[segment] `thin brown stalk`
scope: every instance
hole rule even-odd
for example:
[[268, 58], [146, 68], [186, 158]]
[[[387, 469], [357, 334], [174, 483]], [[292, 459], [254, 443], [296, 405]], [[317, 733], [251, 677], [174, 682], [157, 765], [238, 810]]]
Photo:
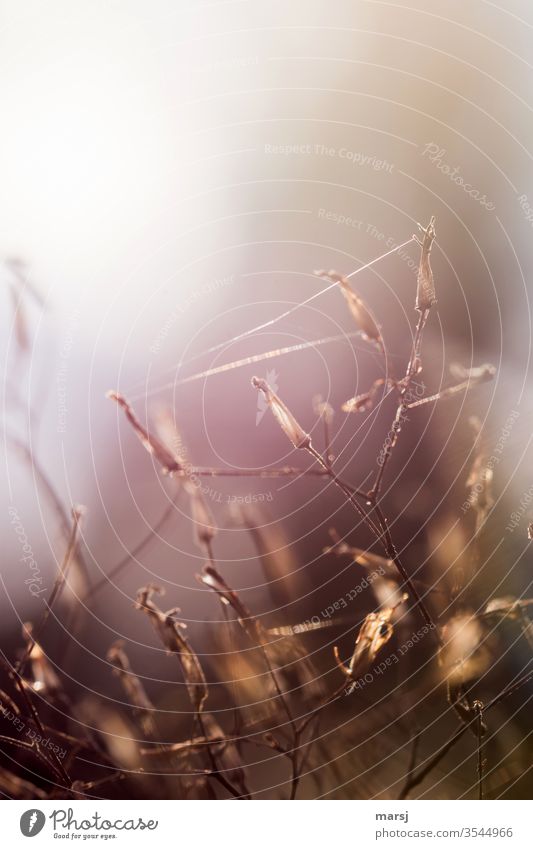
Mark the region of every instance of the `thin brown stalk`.
[[483, 772], [484, 768], [483, 749], [483, 736], [484, 732], [483, 711], [483, 704], [480, 700], [475, 700], [472, 706], [476, 715], [476, 728], [478, 751], [477, 757], [478, 791], [478, 797], [481, 801], [483, 798]]
[[414, 773], [416, 767], [417, 757], [421, 734], [421, 729], [417, 729], [413, 735], [411, 741], [411, 748], [408, 769], [406, 780], [399, 796], [399, 800], [405, 798], [405, 794], [410, 786]]

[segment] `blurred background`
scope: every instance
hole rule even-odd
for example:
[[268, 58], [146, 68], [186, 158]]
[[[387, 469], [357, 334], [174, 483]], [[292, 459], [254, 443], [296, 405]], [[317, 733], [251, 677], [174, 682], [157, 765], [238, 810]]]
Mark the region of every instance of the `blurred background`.
[[[75, 640], [65, 630], [70, 608], [88, 591], [75, 571], [60, 614], [51, 622], [45, 647], [73, 701], [91, 699], [89, 711], [77, 715], [96, 728], [94, 703], [116, 706], [124, 696], [105, 656], [112, 641], [122, 637], [154, 703], [175, 710], [175, 680], [179, 678], [145, 619], [132, 609], [137, 588], [152, 581], [166, 588], [163, 607], [179, 606], [209, 680], [221, 681], [214, 624], [221, 616], [216, 599], [195, 581], [206, 557], [195, 541], [189, 494], [164, 477], [106, 391], [120, 390], [145, 424], [169, 410], [193, 465], [253, 469], [310, 463], [293, 450], [269, 413], [263, 415], [249, 380], [256, 374], [269, 380], [322, 450], [322, 425], [312, 404], [318, 394], [334, 408], [333, 451], [339, 472], [355, 485], [368, 483], [395, 410], [391, 398], [378, 409], [358, 416], [340, 406], [352, 396], [366, 391], [384, 369], [376, 350], [352, 334], [355, 328], [340, 292], [335, 288], [294, 310], [325, 286], [313, 270], [334, 268], [346, 275], [404, 243], [435, 214], [437, 239], [431, 254], [439, 304], [430, 316], [423, 349], [423, 382], [429, 395], [454, 382], [448, 367], [492, 364], [498, 369], [495, 380], [455, 399], [413, 410], [385, 479], [384, 506], [408, 568], [436, 592], [452, 587], [449, 572], [466, 554], [473, 515], [461, 512], [476, 438], [468, 419], [477, 415], [489, 454], [502, 443], [494, 476], [494, 503], [484, 532], [480, 579], [462, 608], [478, 610], [493, 597], [530, 597], [530, 554], [526, 526], [531, 521], [532, 11], [528, 2], [0, 2], [4, 486], [2, 495], [2, 651], [15, 659], [22, 645], [21, 625], [42, 613], [42, 600], [30, 593], [13, 510], [46, 588], [50, 589], [65, 549], [64, 511], [74, 502], [86, 505], [81, 547], [93, 587], [157, 527], [154, 539], [81, 609]], [[332, 486], [309, 477], [206, 479], [204, 494], [219, 531], [214, 542], [219, 570], [271, 628], [313, 618], [347, 592], [362, 577], [350, 559], [324, 553], [332, 526], [353, 546], [371, 547], [371, 538]], [[445, 733], [455, 722], [445, 711], [440, 689], [415, 718], [410, 700], [398, 719], [391, 716], [387, 695], [411, 693], [404, 668], [342, 707], [334, 722], [335, 740], [325, 738], [333, 763], [308, 778], [303, 795], [394, 798], [405, 772], [413, 729], [434, 710]], [[395, 373], [403, 373], [412, 339], [418, 253], [414, 241], [353, 277], [354, 286], [378, 318]], [[530, 724], [522, 692], [513, 708], [501, 715], [489, 793], [529, 794]], [[354, 603], [352, 620], [304, 638], [320, 679], [337, 675], [331, 647], [339, 643], [348, 657], [356, 624], [377, 602], [369, 590]], [[505, 665], [483, 684], [493, 694], [529, 662], [531, 647], [519, 631], [505, 636]], [[434, 798], [471, 794], [472, 777], [461, 769], [468, 748], [426, 786]], [[280, 348], [304, 344], [303, 350], [183, 383], [208, 369]], [[255, 767], [258, 793], [283, 795], [287, 775], [276, 766]], [[232, 717], [231, 683], [215, 684], [211, 703], [223, 727]], [[268, 575], [246, 523], [255, 526], [272, 559], [277, 580]], [[444, 623], [454, 610], [433, 599]], [[241, 337], [289, 310], [289, 316]]]

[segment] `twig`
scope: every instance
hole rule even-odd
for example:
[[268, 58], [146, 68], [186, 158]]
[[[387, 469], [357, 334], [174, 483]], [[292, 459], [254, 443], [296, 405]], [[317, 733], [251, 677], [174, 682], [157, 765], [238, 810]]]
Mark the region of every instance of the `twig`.
[[474, 700], [472, 707], [476, 714], [476, 728], [478, 748], [477, 775], [478, 773], [478, 797], [481, 801], [483, 798], [483, 770], [484, 766], [483, 753], [483, 729], [484, 725], [483, 720], [483, 703], [478, 700]]
[[406, 780], [399, 796], [399, 800], [405, 798], [405, 794], [410, 785], [415, 770], [420, 739], [422, 733], [420, 728], [418, 728], [411, 738], [411, 749], [407, 775]]

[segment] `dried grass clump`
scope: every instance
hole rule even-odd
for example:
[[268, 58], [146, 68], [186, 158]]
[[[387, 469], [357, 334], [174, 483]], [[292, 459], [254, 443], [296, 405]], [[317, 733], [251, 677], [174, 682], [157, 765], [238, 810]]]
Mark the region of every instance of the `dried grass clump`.
[[[345, 479], [347, 445], [339, 445], [334, 406], [319, 396], [310, 399], [308, 414], [316, 417], [308, 432], [266, 379], [254, 376], [251, 382], [276, 425], [311, 466], [249, 469], [192, 466], [171, 409], [149, 411], [150, 426], [142, 424], [130, 403], [116, 390], [107, 394], [124, 412], [128, 426], [165, 475], [176, 481], [174, 498], [152, 530], [95, 585], [85, 560], [80, 527], [83, 510], [74, 507], [71, 518], [45, 472], [37, 465], [39, 483], [60, 521], [65, 551], [42, 615], [24, 626], [22, 651], [13, 662], [1, 659], [6, 685], [0, 692], [1, 749], [0, 791], [15, 798], [83, 798], [98, 793], [113, 798], [126, 791], [136, 797], [202, 799], [324, 795], [334, 785], [353, 797], [371, 791], [404, 798], [429, 777], [465, 734], [478, 766], [471, 783], [481, 798], [490, 753], [488, 732], [499, 733], [491, 711], [531, 681], [532, 673], [494, 680], [496, 640], [505, 641], [508, 628], [529, 652], [533, 649], [532, 601], [495, 589], [480, 603], [476, 596], [483, 565], [483, 533], [494, 512], [494, 469], [488, 461], [490, 449], [478, 418], [470, 419], [474, 442], [465, 484], [468, 496], [463, 522], [442, 533], [441, 518], [431, 519], [424, 538], [433, 549], [430, 573], [420, 543], [396, 544], [400, 520], [392, 515], [384, 486], [396, 448], [409, 422], [409, 411], [479, 388], [497, 374], [494, 366], [451, 366], [452, 385], [427, 393], [417, 380], [424, 370], [423, 336], [437, 301], [435, 278], [430, 259], [436, 243], [435, 218], [412, 237], [420, 249], [410, 349], [403, 373], [391, 372], [386, 329], [348, 281], [353, 273], [316, 272], [330, 283], [322, 292], [340, 290], [359, 337], [369, 344], [380, 369], [368, 389], [345, 401], [342, 412], [372, 415], [378, 427], [391, 404], [395, 405], [369, 482], [354, 483]], [[208, 605], [219, 601], [222, 617], [189, 635], [176, 606], [164, 612], [154, 600], [164, 591], [152, 583], [138, 589], [134, 607], [148, 619], [167, 658], [172, 681], [166, 683], [141, 675], [143, 650], [120, 638], [106, 649], [107, 681], [98, 681], [100, 696], [85, 697], [48, 653], [52, 621], [56, 619], [71, 635], [67, 651], [75, 655], [84, 606], [90, 609], [97, 593], [130, 568], [137, 553], [148, 549], [181, 497], [185, 503], [203, 565], [197, 578]], [[319, 603], [322, 611], [302, 621], [298, 595], [312, 597], [317, 572], [301, 575], [296, 551], [288, 536], [259, 506], [233, 505], [229, 521], [250, 536], [273, 609], [258, 616], [256, 598], [233, 588], [232, 572], [218, 556], [225, 516], [211, 509], [202, 486], [203, 478], [242, 477], [285, 481], [296, 476], [316, 488], [325, 482], [341, 507], [356, 520], [345, 539], [332, 529], [321, 562], [351, 576], [350, 592]], [[24, 291], [22, 272], [17, 266], [12, 290], [15, 335], [21, 356], [28, 348], [31, 331], [20, 302]], [[302, 349], [292, 346], [223, 365], [182, 379], [187, 383]], [[66, 594], [72, 573], [85, 579], [81, 598]], [[26, 462], [36, 463], [30, 447], [10, 438]], [[368, 784], [351, 778], [349, 765], [371, 775]], [[385, 754], [392, 762], [391, 779], [376, 762]], [[439, 740], [441, 717], [456, 730]], [[400, 505], [403, 497], [400, 480], [390, 483]], [[355, 739], [371, 734], [361, 757]], [[31, 743], [12, 729], [29, 728]], [[407, 764], [402, 753], [410, 740], [411, 750]], [[426, 747], [424, 761], [418, 765], [419, 747]], [[320, 593], [330, 592], [330, 581], [324, 581]], [[114, 675], [118, 699], [110, 696]], [[348, 634], [351, 647], [342, 660]], [[379, 697], [379, 680], [387, 696]], [[253, 335], [250, 329], [235, 340]]]

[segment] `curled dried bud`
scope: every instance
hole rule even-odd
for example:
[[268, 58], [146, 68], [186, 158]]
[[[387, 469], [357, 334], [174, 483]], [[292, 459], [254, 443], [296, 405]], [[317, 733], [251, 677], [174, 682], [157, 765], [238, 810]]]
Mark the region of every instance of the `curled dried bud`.
[[367, 392], [347, 400], [341, 407], [342, 411], [350, 413], [359, 412], [363, 412], [371, 410], [373, 406], [373, 393]]
[[124, 411], [137, 436], [147, 451], [158, 461], [162, 468], [163, 474], [171, 474], [182, 470], [179, 460], [157, 437], [149, 433], [147, 429], [139, 422], [131, 406], [127, 401], [120, 393], [109, 390], [105, 396], [116, 402]]
[[527, 531], [527, 535], [529, 540], [533, 540], [533, 523], [530, 523], [528, 526]]
[[428, 310], [436, 303], [435, 288], [433, 274], [430, 263], [430, 254], [433, 242], [435, 238], [435, 217], [433, 215], [426, 229], [419, 224], [418, 227], [423, 236], [422, 241], [416, 236], [413, 237], [420, 246], [421, 250], [417, 280], [417, 291], [415, 309], [420, 312]]
[[311, 437], [303, 429], [281, 399], [274, 392], [265, 380], [257, 377], [252, 377], [252, 384], [255, 388], [262, 392], [267, 405], [270, 409], [278, 422], [283, 431], [296, 448], [306, 449], [310, 447], [311, 443]]
[[168, 653], [176, 655], [180, 663], [190, 700], [196, 712], [200, 714], [208, 694], [207, 683], [199, 660], [183, 633], [185, 626], [174, 618], [177, 612], [176, 608], [165, 612], [161, 611], [153, 601], [152, 596], [154, 592], [161, 593], [161, 589], [153, 585], [148, 585], [138, 590], [136, 608], [148, 615], [156, 632], [160, 638]]
[[364, 339], [374, 342], [383, 352], [384, 347], [380, 330], [372, 314], [362, 299], [354, 291], [346, 278], [334, 270], [327, 271], [319, 270], [314, 273], [320, 277], [338, 283], [345, 298], [351, 313], [362, 333]]
[[356, 396], [346, 401], [342, 406], [342, 410], [345, 412], [365, 412], [371, 410], [373, 407], [376, 392], [388, 382], [381, 378], [375, 381], [368, 392]]

